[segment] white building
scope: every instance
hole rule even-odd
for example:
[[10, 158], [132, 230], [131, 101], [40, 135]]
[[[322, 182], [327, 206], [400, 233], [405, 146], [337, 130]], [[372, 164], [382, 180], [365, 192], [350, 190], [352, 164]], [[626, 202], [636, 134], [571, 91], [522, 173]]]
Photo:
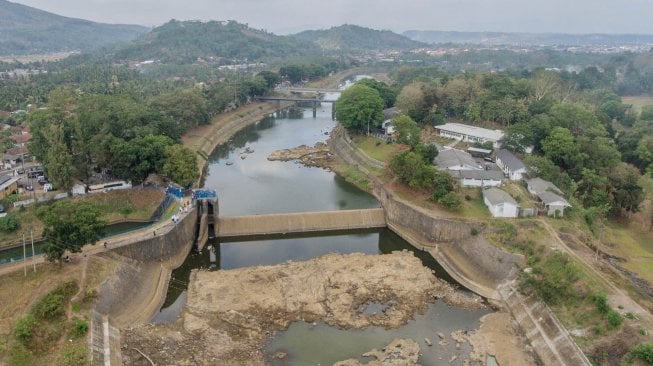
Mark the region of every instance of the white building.
[[499, 142], [504, 136], [504, 132], [501, 130], [492, 130], [474, 126], [456, 123], [446, 123], [446, 124], [435, 127], [439, 134], [439, 135], [455, 139], [473, 143], [479, 143], [492, 142], [494, 147], [497, 148], [500, 146]]
[[554, 184], [548, 181], [542, 179], [537, 177], [526, 181], [528, 191], [531, 195], [536, 196], [540, 193], [548, 191], [561, 195], [562, 193]]
[[435, 157], [433, 162], [440, 170], [483, 170], [483, 169], [470, 154], [461, 150], [453, 149], [446, 149], [439, 152], [438, 156]]
[[502, 181], [504, 177], [502, 172], [494, 170], [460, 170], [452, 171], [448, 171], [458, 182], [460, 186], [467, 187], [497, 187], [502, 185]]
[[526, 167], [521, 160], [516, 157], [510, 151], [503, 149], [498, 149], [496, 156], [496, 163], [508, 177], [512, 180], [522, 180], [522, 175], [526, 173], [527, 171]]
[[490, 211], [493, 217], [505, 217], [514, 218], [518, 217], [519, 209], [517, 202], [506, 192], [497, 188], [488, 188], [483, 191], [484, 202]]
[[566, 208], [571, 206], [564, 198], [556, 194], [549, 191], [545, 191], [538, 194], [537, 196], [541, 201], [543, 205], [547, 211], [547, 216], [555, 216], [562, 217]]

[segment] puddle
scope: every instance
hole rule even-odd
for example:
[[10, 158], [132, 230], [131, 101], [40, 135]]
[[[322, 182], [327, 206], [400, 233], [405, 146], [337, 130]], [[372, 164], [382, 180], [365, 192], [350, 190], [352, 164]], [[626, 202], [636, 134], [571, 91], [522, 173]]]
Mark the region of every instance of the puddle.
[[[381, 327], [370, 327], [358, 330], [344, 330], [321, 323], [294, 322], [286, 331], [277, 333], [264, 347], [267, 362], [274, 366], [299, 365], [331, 365], [336, 362], [352, 358], [365, 362], [370, 362], [361, 355], [375, 348], [381, 349], [395, 338], [409, 338], [418, 342], [421, 352], [419, 363], [426, 366], [462, 365], [471, 351], [469, 343], [462, 343], [458, 349], [450, 334], [455, 330], [472, 331], [479, 327], [481, 317], [492, 311], [488, 310], [467, 310], [448, 306], [441, 301], [437, 301], [422, 315], [417, 314], [415, 318], [402, 327], [387, 330]], [[365, 304], [363, 311], [382, 311], [384, 305], [376, 303]], [[272, 357], [281, 352], [287, 356], [281, 359]], [[433, 345], [428, 347], [424, 339], [429, 338]], [[446, 337], [442, 340], [437, 333], [442, 333]], [[472, 366], [480, 363], [471, 363]]]

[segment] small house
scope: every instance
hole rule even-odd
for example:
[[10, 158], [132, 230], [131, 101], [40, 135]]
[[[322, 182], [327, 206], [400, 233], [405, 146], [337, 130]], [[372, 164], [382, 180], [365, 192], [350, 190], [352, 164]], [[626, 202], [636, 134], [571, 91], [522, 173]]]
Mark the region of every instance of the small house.
[[461, 150], [453, 149], [446, 149], [439, 152], [438, 156], [435, 157], [433, 162], [440, 170], [483, 170], [483, 167], [480, 166], [470, 154]]
[[517, 181], [522, 179], [522, 175], [526, 173], [526, 167], [521, 160], [509, 151], [505, 149], [499, 149], [496, 155], [496, 163], [501, 169], [509, 179]]
[[18, 185], [19, 177], [11, 177], [5, 174], [0, 174], [0, 200], [14, 193], [18, 190]]
[[552, 192], [548, 191], [545, 191], [538, 194], [537, 197], [541, 200], [542, 204], [547, 211], [547, 216], [556, 216], [563, 217], [565, 209], [571, 206], [564, 198]]
[[449, 172], [458, 182], [460, 186], [467, 187], [497, 187], [502, 185], [502, 181], [505, 177], [501, 171], [493, 170], [449, 170]]
[[483, 194], [484, 202], [490, 211], [493, 217], [503, 217], [514, 218], [518, 217], [519, 211], [519, 207], [516, 201], [506, 192], [497, 188], [490, 188], [483, 190]]
[[561, 195], [563, 194], [559, 188], [558, 188], [552, 183], [543, 179], [536, 177], [526, 181], [527, 189], [531, 195], [536, 196], [540, 193], [548, 191]]

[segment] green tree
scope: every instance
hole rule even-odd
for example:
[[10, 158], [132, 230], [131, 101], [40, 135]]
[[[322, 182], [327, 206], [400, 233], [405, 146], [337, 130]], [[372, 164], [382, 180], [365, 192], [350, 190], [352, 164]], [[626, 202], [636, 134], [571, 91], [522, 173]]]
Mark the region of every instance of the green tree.
[[548, 137], [546, 137], [542, 143], [542, 151], [544, 152], [545, 156], [558, 165], [564, 168], [569, 168], [573, 166], [574, 159], [577, 159], [578, 149], [575, 143], [572, 135], [568, 129], [560, 127], [556, 127], [551, 132]]
[[47, 240], [46, 253], [46, 258], [50, 261], [60, 261], [65, 251], [76, 252], [80, 252], [83, 246], [89, 244], [94, 244], [104, 232], [106, 225], [106, 221], [101, 218], [101, 212], [98, 206], [85, 201], [71, 200], [62, 200], [48, 206], [43, 206], [38, 209], [37, 214], [44, 224], [43, 237]]
[[396, 153], [392, 158], [389, 165], [390, 169], [403, 183], [408, 184], [410, 183], [425, 164], [421, 156], [413, 152], [407, 151]]
[[366, 130], [369, 132], [371, 128], [379, 128], [383, 118], [383, 101], [376, 90], [363, 85], [356, 84], [343, 91], [336, 104], [336, 115], [339, 122], [347, 129], [361, 131]]
[[641, 203], [644, 197], [643, 189], [639, 184], [640, 172], [633, 166], [625, 163], [621, 163], [613, 169], [608, 177], [612, 187], [612, 192], [611, 192], [615, 205], [619, 208], [624, 209], [629, 212], [638, 212], [640, 203]]
[[209, 122], [209, 114], [207, 102], [200, 89], [194, 87], [190, 88], [179, 89], [172, 92], [162, 94], [155, 98], [151, 103], [152, 107], [177, 122], [183, 130], [186, 130]]
[[173, 141], [168, 137], [159, 135], [148, 135], [143, 137], [138, 137], [132, 140], [120, 142], [111, 146], [113, 172], [116, 177], [138, 183], [142, 182], [151, 173], [158, 172], [162, 172], [166, 149], [173, 145]]
[[49, 138], [49, 147], [46, 160], [43, 162], [49, 179], [55, 187], [68, 191], [72, 186], [72, 182], [73, 164], [71, 155], [65, 141], [64, 130], [62, 125], [51, 125], [49, 129], [50, 133]]
[[384, 101], [384, 108], [390, 108], [394, 106], [397, 97], [397, 93], [386, 84], [375, 79], [366, 78], [357, 82], [357, 84], [364, 85], [376, 90]]
[[421, 130], [416, 122], [412, 120], [409, 116], [405, 115], [400, 115], [392, 119], [392, 123], [395, 128], [397, 136], [397, 142], [403, 144], [409, 145], [413, 149], [420, 143], [421, 139]]
[[182, 145], [177, 144], [167, 148], [165, 151], [165, 161], [163, 165], [163, 173], [174, 182], [183, 186], [187, 186], [191, 184], [199, 178], [199, 174], [196, 154], [193, 151]]

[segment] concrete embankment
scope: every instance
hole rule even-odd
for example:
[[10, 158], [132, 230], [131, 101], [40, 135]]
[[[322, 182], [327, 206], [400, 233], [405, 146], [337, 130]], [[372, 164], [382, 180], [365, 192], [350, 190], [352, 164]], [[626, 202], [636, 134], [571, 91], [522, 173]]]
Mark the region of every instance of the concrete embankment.
[[541, 361], [546, 365], [591, 365], [588, 360], [550, 309], [542, 301], [522, 295], [517, 291], [514, 279], [518, 270], [518, 264], [523, 261], [523, 257], [506, 252], [486, 242], [480, 235], [472, 237], [471, 229], [475, 224], [438, 217], [397, 197], [373, 176], [369, 174], [367, 157], [361, 153], [352, 153], [358, 150], [351, 142], [341, 128], [336, 128], [329, 143], [333, 153], [349, 164], [356, 166], [373, 181], [373, 192], [385, 208], [388, 227], [413, 245], [428, 250], [444, 269], [455, 279], [467, 288], [504, 306], [516, 320], [521, 330], [528, 338]]
[[452, 277], [469, 289], [487, 298], [499, 300], [499, 296], [495, 291], [501, 283], [515, 274], [517, 264], [523, 260], [521, 256], [506, 252], [488, 243], [479, 237], [471, 236], [471, 230], [476, 224], [457, 220], [435, 216], [425, 210], [397, 197], [369, 172], [368, 166], [378, 168], [379, 162], [368, 157], [355, 147], [342, 128], [338, 126], [333, 132], [329, 144], [332, 153], [351, 165], [357, 166], [361, 171], [367, 174], [373, 185], [372, 192], [381, 203], [385, 210], [387, 226], [414, 246], [428, 250]]
[[226, 237], [306, 232], [344, 230], [375, 228], [387, 226], [383, 208], [372, 209], [346, 210], [322, 212], [311, 212], [244, 216], [220, 217], [218, 221], [218, 237]]
[[114, 274], [102, 286], [100, 290], [100, 297], [95, 310], [101, 314], [108, 315], [112, 323], [120, 327], [132, 324], [148, 322], [159, 309], [165, 298], [172, 269], [176, 268], [182, 264], [194, 244], [198, 217], [196, 210], [191, 210], [178, 224], [160, 232], [153, 232], [152, 237], [129, 245], [117, 248], [104, 255], [107, 259], [115, 261], [119, 264]]

